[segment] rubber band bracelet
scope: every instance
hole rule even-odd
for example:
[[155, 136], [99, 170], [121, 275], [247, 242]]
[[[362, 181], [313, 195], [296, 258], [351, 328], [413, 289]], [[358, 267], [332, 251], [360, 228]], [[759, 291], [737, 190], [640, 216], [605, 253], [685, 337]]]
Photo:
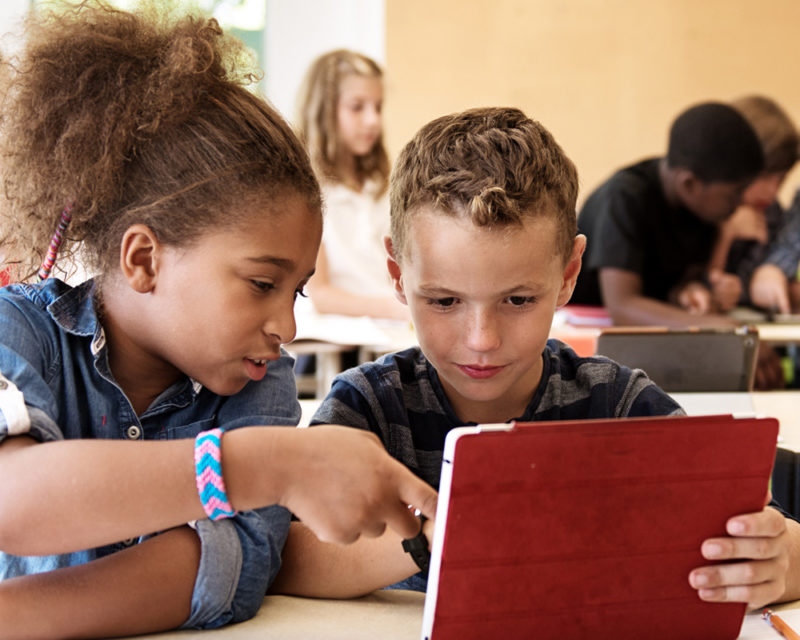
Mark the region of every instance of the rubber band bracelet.
[[210, 520], [216, 520], [233, 517], [236, 513], [229, 501], [227, 494], [222, 472], [221, 457], [221, 442], [224, 429], [218, 428], [201, 432], [195, 438], [194, 456], [196, 475], [196, 482], [198, 493], [205, 512]]

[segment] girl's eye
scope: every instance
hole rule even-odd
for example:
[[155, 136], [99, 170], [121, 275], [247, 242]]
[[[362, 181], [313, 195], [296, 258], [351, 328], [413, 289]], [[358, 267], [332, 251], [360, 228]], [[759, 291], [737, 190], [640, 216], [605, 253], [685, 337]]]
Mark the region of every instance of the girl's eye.
[[532, 296], [511, 296], [507, 299], [512, 306], [523, 306], [535, 302], [535, 298]]
[[275, 288], [274, 284], [270, 282], [261, 281], [257, 280], [250, 280], [251, 284], [260, 292], [264, 292], [265, 293]]
[[446, 297], [448, 298], [432, 299], [429, 300], [429, 304], [440, 307], [445, 308], [452, 307], [458, 300], [454, 297]]
[[305, 292], [303, 287], [299, 287], [301, 288], [296, 289], [294, 293], [295, 300], [298, 296], [305, 298], [307, 298], [307, 294]]

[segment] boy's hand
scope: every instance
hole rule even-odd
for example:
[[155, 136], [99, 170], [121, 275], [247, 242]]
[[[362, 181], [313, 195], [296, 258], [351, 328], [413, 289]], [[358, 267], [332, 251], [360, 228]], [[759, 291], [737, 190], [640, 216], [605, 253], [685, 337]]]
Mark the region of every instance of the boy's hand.
[[789, 538], [785, 517], [775, 509], [767, 507], [759, 512], [736, 516], [728, 520], [726, 528], [730, 537], [712, 538], [704, 541], [701, 547], [702, 554], [708, 560], [732, 562], [694, 569], [689, 576], [689, 583], [696, 589], [701, 599], [712, 602], [746, 602], [749, 609], [756, 609], [780, 599], [786, 588], [787, 570], [789, 566]]
[[412, 505], [431, 519], [435, 516], [437, 492], [390, 456], [374, 434], [353, 428], [330, 426], [318, 426], [307, 429], [293, 430], [291, 441], [274, 450], [286, 461], [286, 481], [279, 503], [291, 510], [322, 542], [352, 543], [361, 535], [372, 537], [381, 536], [387, 525], [405, 538], [415, 536], [419, 531], [419, 521], [407, 506]]
[[678, 305], [690, 313], [696, 315], [704, 315], [711, 312], [712, 308], [712, 292], [704, 285], [698, 281], [690, 281], [678, 292], [676, 297]]
[[717, 310], [721, 312], [727, 312], [734, 308], [740, 299], [742, 291], [742, 283], [738, 276], [725, 272], [720, 269], [710, 269], [708, 277], [711, 286], [712, 298]]

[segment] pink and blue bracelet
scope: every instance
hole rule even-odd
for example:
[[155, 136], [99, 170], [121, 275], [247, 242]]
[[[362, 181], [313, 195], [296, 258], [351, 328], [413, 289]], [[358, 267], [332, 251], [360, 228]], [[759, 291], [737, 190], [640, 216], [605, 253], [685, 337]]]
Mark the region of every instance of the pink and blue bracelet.
[[207, 431], [200, 432], [195, 439], [194, 456], [196, 475], [196, 482], [198, 493], [205, 512], [211, 521], [232, 517], [236, 514], [228, 498], [222, 472], [221, 455], [221, 442], [224, 429], [217, 428]]

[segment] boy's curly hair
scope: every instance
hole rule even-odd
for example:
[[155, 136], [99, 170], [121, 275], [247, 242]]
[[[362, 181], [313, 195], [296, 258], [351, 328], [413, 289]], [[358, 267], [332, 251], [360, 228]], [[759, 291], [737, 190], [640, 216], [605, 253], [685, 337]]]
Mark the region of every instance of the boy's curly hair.
[[88, 0], [77, 5], [66, 4], [58, 11], [34, 11], [26, 24], [26, 47], [18, 60], [10, 61], [0, 96], [0, 177], [2, 181], [3, 232], [0, 241], [7, 260], [16, 260], [29, 276], [38, 268], [65, 205], [72, 204], [72, 218], [61, 253], [70, 253], [80, 244], [83, 259], [91, 269], [103, 273], [118, 265], [121, 236], [132, 223], [148, 224], [163, 243], [179, 245], [193, 240], [213, 225], [228, 224], [247, 212], [247, 204], [290, 193], [301, 194], [312, 210], [321, 210], [319, 188], [302, 145], [278, 113], [244, 86], [255, 79], [246, 50], [238, 40], [225, 36], [215, 20], [190, 16], [175, 18], [159, 2], [129, 14], [98, 1]]
[[404, 148], [397, 159], [390, 181], [391, 231], [395, 255], [399, 257], [404, 252], [410, 218], [422, 206], [430, 206], [446, 215], [467, 217], [477, 226], [498, 227], [522, 223], [525, 217], [544, 216], [552, 218], [557, 222], [558, 235], [555, 249], [565, 262], [569, 259], [577, 230], [576, 213], [578, 178], [575, 166], [544, 127], [516, 108], [478, 108], [438, 118], [425, 125]]

